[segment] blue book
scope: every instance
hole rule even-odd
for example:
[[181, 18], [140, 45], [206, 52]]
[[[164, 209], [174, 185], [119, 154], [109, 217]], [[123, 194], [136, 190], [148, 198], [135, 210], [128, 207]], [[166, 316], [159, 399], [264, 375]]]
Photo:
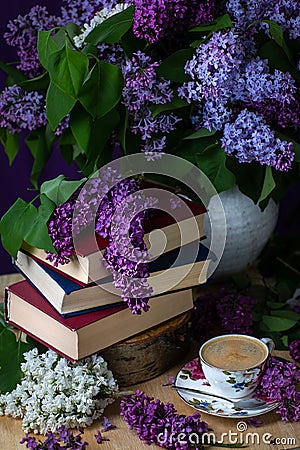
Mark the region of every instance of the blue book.
[[[17, 258], [14, 262], [15, 266], [61, 315], [66, 316], [122, 305], [121, 292], [114, 287], [111, 276], [98, 283], [94, 283], [84, 287], [59, 273], [40, 263], [24, 252], [19, 250]], [[178, 249], [163, 254], [149, 264], [150, 274], [147, 281], [152, 289], [152, 297], [164, 293], [189, 288], [206, 282], [208, 265], [209, 267], [208, 248], [199, 243], [196, 255], [192, 258], [192, 243]], [[181, 250], [180, 259], [176, 260]]]

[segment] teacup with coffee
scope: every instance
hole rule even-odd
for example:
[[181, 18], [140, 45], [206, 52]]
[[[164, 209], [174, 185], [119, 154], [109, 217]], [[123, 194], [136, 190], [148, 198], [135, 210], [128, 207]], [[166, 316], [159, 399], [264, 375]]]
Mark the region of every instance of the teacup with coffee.
[[274, 347], [273, 341], [268, 338], [257, 339], [255, 337], [237, 334], [229, 334], [215, 337], [204, 343], [201, 347], [199, 352], [199, 356], [203, 371], [207, 380], [217, 394], [225, 396], [233, 399], [245, 397], [253, 392], [257, 386], [266, 364], [266, 362]]

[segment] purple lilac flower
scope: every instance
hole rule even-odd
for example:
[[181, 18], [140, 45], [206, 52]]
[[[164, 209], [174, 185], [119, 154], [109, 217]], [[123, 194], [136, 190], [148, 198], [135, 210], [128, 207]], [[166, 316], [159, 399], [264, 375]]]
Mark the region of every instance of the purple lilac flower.
[[175, 380], [174, 376], [170, 376], [168, 380], [167, 382], [166, 380], [165, 384], [164, 382], [162, 386], [167, 386], [174, 385], [175, 381]]
[[110, 44], [101, 43], [97, 45], [98, 51], [98, 58], [103, 61], [116, 65], [122, 69], [125, 66], [126, 62], [126, 56], [124, 51], [122, 47], [119, 43], [108, 45]]
[[299, 129], [300, 125], [300, 90], [299, 81], [296, 84], [296, 91], [293, 95], [294, 98], [290, 98], [290, 102], [281, 101], [277, 101], [271, 98], [267, 99], [262, 103], [253, 103], [252, 106], [256, 112], [264, 117], [268, 123], [272, 123], [278, 125], [283, 128], [290, 128]]
[[300, 361], [300, 340], [296, 340], [291, 343], [290, 342], [289, 348], [290, 354], [293, 359], [298, 362]]
[[52, 253], [47, 251], [47, 260], [51, 261], [56, 268], [60, 264], [65, 264], [69, 263], [74, 249], [72, 234], [72, 219], [75, 205], [76, 197], [72, 196], [67, 202], [56, 207], [48, 223], [48, 233], [52, 240], [53, 245], [57, 253]]
[[242, 101], [246, 103], [257, 103], [266, 102], [266, 100], [272, 100], [280, 103], [287, 104], [291, 103], [294, 99], [294, 95], [296, 91], [295, 81], [289, 73], [285, 73], [276, 69], [271, 75], [267, 60], [256, 57], [246, 64], [241, 73], [234, 86], [234, 99], [238, 101]]
[[20, 63], [16, 66], [30, 77], [34, 77], [42, 73], [42, 67], [39, 61], [37, 50], [37, 43], [38, 31], [43, 30], [49, 30], [57, 25], [57, 18], [48, 14], [47, 7], [36, 5], [24, 16], [19, 15], [16, 19], [9, 21], [7, 27], [9, 31], [4, 34], [4, 38], [9, 46], [16, 47]]
[[205, 1], [193, 0], [166, 0], [162, 2], [158, 0], [134, 0], [135, 11], [134, 16], [133, 31], [139, 38], [148, 40], [151, 44], [163, 38], [173, 36], [177, 32], [195, 25], [207, 22], [213, 19], [215, 3], [214, 0]]
[[111, 9], [119, 1], [115, 0], [64, 0], [61, 9], [61, 16], [59, 21], [59, 25], [62, 26], [66, 25], [71, 22], [82, 26], [87, 23], [92, 19], [95, 14], [104, 8]]
[[29, 130], [31, 131], [47, 124], [45, 105], [45, 96], [37, 91], [30, 91], [32, 92], [25, 91], [17, 85], [13, 85], [5, 88], [0, 95], [0, 126], [8, 129], [11, 134], [25, 130]]
[[70, 115], [68, 114], [58, 125], [55, 131], [55, 135], [57, 136], [61, 136], [64, 131], [65, 130], [69, 128], [70, 122]]
[[97, 430], [96, 434], [94, 435], [96, 440], [97, 444], [101, 444], [106, 441], [110, 441], [109, 440], [107, 437], [103, 437], [100, 430]]
[[151, 159], [161, 155], [165, 147], [166, 141], [165, 135], [175, 129], [175, 125], [180, 120], [173, 114], [159, 114], [155, 117], [153, 117], [150, 107], [157, 104], [164, 104], [170, 101], [173, 97], [173, 93], [170, 86], [171, 82], [162, 78], [158, 78], [156, 74], [156, 69], [159, 65], [158, 61], [152, 62], [150, 57], [139, 51], [133, 55], [132, 59], [127, 62], [123, 69], [123, 73], [125, 81], [125, 85], [123, 89], [123, 101], [130, 114], [130, 125], [131, 131], [135, 134], [139, 134], [143, 142], [142, 151], [145, 152], [147, 158]]
[[161, 79], [158, 80], [156, 73], [156, 69], [159, 65], [159, 61], [152, 62], [151, 58], [140, 51], [139, 51], [133, 55], [132, 59], [127, 61], [127, 63], [123, 69], [123, 73], [125, 80], [125, 86], [123, 90], [123, 100], [125, 105], [131, 112], [140, 109], [146, 102], [150, 102], [154, 104], [163, 104], [171, 100], [173, 96], [172, 91], [170, 86], [171, 82], [167, 80]]
[[[201, 442], [201, 436], [208, 431], [208, 424], [202, 421], [201, 422], [199, 413], [194, 413], [193, 416], [186, 416], [178, 414], [173, 404], [169, 403], [164, 404], [160, 400], [156, 400], [144, 394], [144, 392], [137, 390], [135, 394], [131, 396], [127, 396], [120, 403], [121, 414], [131, 430], [134, 429], [140, 439], [149, 445], [153, 443], [161, 447], [169, 449], [176, 449], [189, 450], [189, 443], [178, 442], [180, 432], [185, 436], [192, 434], [199, 436], [199, 442]], [[204, 447], [198, 445], [199, 450]], [[165, 439], [159, 439], [162, 435]]]
[[282, 420], [287, 421], [300, 421], [300, 392], [297, 391], [297, 385], [300, 380], [300, 369], [293, 363], [285, 361], [280, 361], [273, 357], [272, 356], [268, 367], [265, 372], [258, 387], [256, 392], [259, 397], [267, 401], [275, 401], [279, 402], [276, 412], [281, 416]]
[[199, 45], [196, 49], [192, 59], [187, 62], [185, 66], [185, 72], [191, 77], [192, 81], [184, 83], [182, 87], [178, 90], [180, 97], [185, 98], [188, 102], [195, 101], [200, 103], [203, 100], [216, 100], [225, 103], [231, 96], [240, 73], [240, 68], [245, 58], [245, 49], [239, 36], [231, 30], [227, 32], [217, 32], [213, 34], [210, 40], [206, 43]]
[[55, 265], [68, 263], [74, 251], [73, 236], [77, 236], [90, 225], [95, 224], [95, 232], [109, 241], [104, 254], [104, 262], [108, 270], [112, 272], [115, 287], [121, 290], [123, 299], [128, 305], [134, 314], [138, 314], [149, 309], [148, 301], [152, 292], [147, 281], [149, 275], [148, 266], [148, 257], [144, 240], [143, 220], [145, 216], [145, 209], [151, 206], [150, 200], [146, 201], [143, 197], [138, 194], [131, 200], [130, 196], [139, 189], [134, 179], [127, 179], [120, 181], [116, 171], [107, 169], [103, 178], [93, 178], [81, 189], [80, 194], [76, 193], [65, 203], [57, 207], [52, 215], [48, 224], [48, 230], [57, 254], [48, 252], [47, 260], [53, 261]]
[[[66, 428], [67, 427], [62, 426], [54, 433], [50, 431], [46, 433], [46, 438], [44, 442], [28, 435], [28, 432], [22, 439], [20, 442], [22, 444], [26, 443], [26, 448], [34, 450], [52, 449], [55, 450], [63, 449], [74, 450], [86, 450], [88, 445], [87, 441], [82, 441], [82, 437], [83, 431], [79, 429], [78, 433], [74, 435], [74, 433]], [[65, 444], [67, 445], [61, 445], [61, 443]]]
[[[291, 39], [297, 39], [300, 35], [299, 0], [283, 0], [279, 2], [276, 0], [271, 0], [267, 2], [258, 2], [255, 0], [228, 0], [226, 6], [228, 12], [231, 16], [237, 26], [246, 31], [247, 26], [260, 19], [269, 19], [279, 24], [283, 30], [288, 32]], [[265, 25], [263, 28], [268, 29]]]
[[116, 429], [117, 427], [110, 422], [107, 417], [104, 416], [103, 419], [103, 429], [100, 431], [105, 432], [109, 430]]
[[225, 124], [222, 141], [222, 147], [228, 155], [235, 155], [240, 163], [249, 163], [253, 161], [257, 161], [262, 165], [274, 166], [278, 170], [286, 171], [289, 170], [294, 159], [294, 153], [291, 151], [293, 144], [275, 137], [275, 132], [269, 126], [262, 117], [244, 108], [239, 114], [235, 121], [232, 123]]
[[237, 296], [233, 294], [226, 294], [220, 298], [217, 302], [216, 307], [218, 314], [221, 320], [221, 324], [231, 333], [252, 334], [253, 317], [252, 313], [253, 307], [257, 304], [257, 300], [252, 298], [248, 296], [242, 295]]

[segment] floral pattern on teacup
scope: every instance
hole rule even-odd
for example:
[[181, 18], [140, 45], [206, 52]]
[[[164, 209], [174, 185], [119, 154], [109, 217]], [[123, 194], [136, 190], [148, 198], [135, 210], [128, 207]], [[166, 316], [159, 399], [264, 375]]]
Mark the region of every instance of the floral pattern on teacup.
[[[267, 403], [254, 409], [242, 409], [226, 401], [219, 398], [208, 397], [203, 394], [196, 395], [188, 392], [183, 391], [178, 393], [184, 402], [198, 411], [221, 417], [251, 417], [259, 415], [272, 410], [276, 407], [277, 402]], [[176, 376], [175, 385], [180, 386], [207, 391], [210, 395], [214, 393], [213, 387], [208, 383], [204, 376], [199, 360], [196, 358], [185, 365]], [[250, 378], [251, 374], [249, 372], [246, 377]]]
[[239, 392], [244, 390], [246, 388], [251, 388], [251, 387], [256, 385], [258, 379], [261, 373], [261, 368], [253, 368], [255, 369], [250, 369], [242, 374], [235, 372], [223, 371], [223, 375], [228, 375], [228, 378], [226, 379], [226, 383], [230, 384], [235, 391], [235, 392]]
[[197, 358], [196, 358], [186, 364], [185, 365], [182, 370], [182, 374], [184, 374], [180, 377], [183, 379], [191, 378], [189, 379], [194, 380], [205, 379], [205, 378], [201, 365], [199, 365], [199, 362]]

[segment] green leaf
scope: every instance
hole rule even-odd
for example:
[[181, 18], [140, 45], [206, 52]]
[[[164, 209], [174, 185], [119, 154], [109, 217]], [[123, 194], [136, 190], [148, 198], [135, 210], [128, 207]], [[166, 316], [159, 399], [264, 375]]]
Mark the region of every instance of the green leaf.
[[259, 51], [259, 56], [264, 59], [268, 59], [268, 63], [271, 68], [280, 70], [284, 72], [288, 72], [296, 79], [300, 79], [300, 73], [296, 68], [289, 60], [285, 52], [275, 41], [272, 40], [267, 42], [262, 45]]
[[269, 196], [276, 186], [276, 184], [274, 180], [272, 172], [272, 168], [268, 166], [266, 166], [265, 172], [265, 176], [263, 185], [262, 189], [258, 203], [259, 203], [264, 200]]
[[71, 49], [66, 43], [63, 48], [51, 54], [50, 53], [48, 68], [51, 81], [59, 88], [73, 98], [77, 99], [80, 89], [87, 74], [89, 61], [86, 55], [78, 51]]
[[29, 245], [56, 253], [54, 246], [50, 237], [48, 231], [47, 223], [51, 215], [55, 208], [55, 203], [50, 200], [46, 195], [42, 194], [40, 198], [42, 203], [38, 209], [36, 218], [32, 224], [31, 228], [25, 236], [24, 239]]
[[236, 183], [243, 194], [252, 199], [255, 204], [257, 204], [260, 197], [264, 181], [265, 173], [265, 168], [258, 163], [252, 162], [251, 164], [243, 163], [238, 162], [235, 157], [227, 157], [226, 165], [234, 174], [236, 178]]
[[25, 235], [31, 227], [36, 218], [37, 212], [36, 208], [30, 203], [26, 202], [20, 198], [18, 198], [1, 219], [0, 224], [0, 230], [3, 247], [16, 259], [17, 253], [21, 246]]
[[298, 321], [298, 320], [294, 319], [284, 318], [267, 315], [263, 315], [262, 318], [263, 324], [265, 324], [269, 330], [274, 331], [285, 331], [290, 329], [294, 326], [295, 326]]
[[66, 180], [64, 175], [60, 175], [54, 179], [44, 182], [41, 186], [40, 190], [41, 194], [45, 194], [55, 205], [59, 205], [66, 202], [71, 196], [86, 180], [86, 178], [79, 180], [74, 181], [72, 180]]
[[2, 129], [1, 137], [0, 140], [2, 143], [9, 160], [9, 163], [11, 166], [18, 152], [19, 148], [19, 136], [16, 132], [16, 134], [10, 134], [8, 130], [9, 129]]
[[291, 63], [293, 60], [292, 53], [288, 47], [284, 37], [283, 31], [281, 27], [275, 22], [271, 20], [265, 19], [261, 20], [261, 22], [267, 23], [269, 26], [269, 31], [271, 35], [274, 39], [277, 44], [278, 45], [283, 49], [289, 60]]
[[298, 321], [300, 318], [300, 314], [297, 313], [290, 310], [285, 310], [277, 311], [279, 310], [275, 310], [270, 312], [271, 315], [274, 316], [282, 318], [285, 318]]
[[0, 323], [0, 392], [3, 393], [12, 391], [20, 381], [22, 376], [21, 369], [21, 363], [24, 361], [23, 354], [36, 346], [33, 342], [29, 343], [23, 342], [20, 339], [16, 341], [16, 335], [7, 327], [3, 327]]
[[235, 177], [232, 172], [227, 169], [226, 164], [226, 156], [224, 151], [217, 145], [213, 145], [204, 152], [196, 155], [197, 164], [200, 170], [202, 170], [212, 183], [217, 191], [220, 192], [230, 189], [235, 183]]
[[112, 110], [119, 101], [121, 97], [123, 86], [123, 77], [120, 68], [114, 65], [98, 60], [92, 69], [80, 90], [79, 99], [81, 103], [84, 107], [94, 118], [98, 118], [102, 117]]
[[99, 53], [97, 46], [96, 46], [92, 44], [88, 44], [84, 46], [81, 51], [88, 56], [98, 57]]
[[229, 15], [225, 14], [211, 22], [200, 25], [189, 30], [189, 32], [197, 32], [201, 31], [206, 32], [215, 32], [226, 28], [230, 28], [234, 26], [233, 25]]
[[174, 97], [170, 102], [163, 104], [153, 105], [153, 107], [151, 107], [152, 115], [154, 117], [163, 112], [171, 110], [175, 110], [189, 106], [189, 104], [184, 100], [178, 97]]
[[192, 47], [187, 49], [183, 49], [175, 52], [165, 59], [162, 63], [157, 69], [157, 74], [162, 77], [164, 77], [169, 80], [177, 82], [183, 82], [190, 81], [190, 77], [185, 73], [184, 68], [187, 61], [191, 59], [194, 53], [194, 49]]
[[19, 83], [19, 86], [23, 89], [27, 91], [43, 90], [48, 88], [49, 82], [49, 73], [45, 72], [39, 76]]
[[36, 188], [37, 186], [37, 182], [40, 176], [41, 172], [47, 163], [51, 155], [52, 148], [55, 140], [55, 136], [48, 124], [45, 128], [41, 128], [32, 132], [25, 141], [31, 152], [34, 158], [34, 163], [32, 168], [31, 177], [31, 181]]
[[93, 126], [93, 119], [91, 115], [82, 108], [80, 104], [77, 104], [73, 110], [70, 119], [70, 126], [72, 133], [76, 140], [78, 144], [85, 153], [87, 153], [89, 148]]
[[281, 340], [284, 346], [287, 347], [288, 347], [289, 341], [289, 336], [287, 335], [285, 335], [281, 337]]
[[119, 41], [124, 34], [129, 30], [132, 24], [133, 20], [134, 7], [130, 6], [125, 10], [110, 17], [100, 24], [93, 29], [88, 35], [85, 39], [85, 42], [97, 45], [100, 41], [108, 44], [113, 44]]
[[27, 80], [27, 78], [20, 70], [16, 69], [13, 65], [4, 63], [4, 62], [0, 60], [0, 69], [2, 70], [12, 78], [13, 82], [17, 84], [23, 81]]
[[285, 307], [286, 305], [286, 303], [276, 302], [271, 301], [267, 301], [267, 306], [272, 309], [280, 309]]
[[[102, 166], [106, 164], [111, 160], [112, 156], [111, 152], [106, 149], [103, 151], [108, 140], [114, 130], [116, 130], [120, 120], [120, 117], [117, 111], [113, 109], [105, 116], [95, 120], [93, 123], [93, 127], [90, 140], [89, 148], [87, 154], [87, 164], [95, 166], [97, 162], [101, 161], [100, 165]], [[92, 171], [95, 170], [93, 166]]]
[[147, 44], [146, 40], [138, 38], [133, 32], [131, 28], [122, 36], [121, 41], [121, 45], [128, 58], [132, 59], [131, 58], [133, 54], [140, 50], [144, 50], [146, 48]]
[[47, 91], [46, 100], [46, 110], [47, 118], [52, 129], [54, 131], [63, 118], [65, 118], [70, 112], [73, 108], [76, 102], [76, 100], [63, 91], [52, 82], [51, 82]]
[[207, 137], [215, 135], [217, 131], [215, 130], [211, 130], [211, 131], [205, 128], [201, 128], [203, 129], [200, 129], [194, 133], [184, 138], [184, 140], [197, 139], [205, 137]]
[[43, 67], [47, 70], [48, 70], [49, 60], [50, 55], [54, 53], [58, 50], [58, 46], [57, 45], [51, 36], [53, 34], [53, 30], [49, 30], [47, 31], [38, 31], [38, 39], [37, 46], [39, 59]]

